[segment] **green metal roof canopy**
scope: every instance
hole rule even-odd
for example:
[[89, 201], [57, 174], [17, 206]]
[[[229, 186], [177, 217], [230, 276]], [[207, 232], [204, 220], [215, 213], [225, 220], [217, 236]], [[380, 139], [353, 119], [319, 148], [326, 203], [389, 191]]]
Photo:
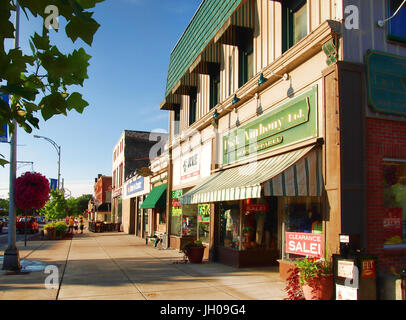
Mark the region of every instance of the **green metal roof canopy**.
[[244, 0], [204, 0], [201, 4], [191, 21], [176, 45], [171, 54], [165, 96], [168, 96], [172, 89], [185, 73], [193, 62], [209, 43], [231, 15]]
[[147, 197], [144, 201], [141, 206], [141, 210], [142, 209], [166, 208], [166, 194], [167, 184], [163, 184], [152, 189]]

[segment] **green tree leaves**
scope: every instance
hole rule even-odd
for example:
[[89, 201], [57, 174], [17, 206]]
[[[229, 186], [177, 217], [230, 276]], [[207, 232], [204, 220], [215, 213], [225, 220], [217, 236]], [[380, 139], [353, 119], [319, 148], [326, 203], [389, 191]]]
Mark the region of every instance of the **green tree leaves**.
[[67, 201], [64, 197], [64, 193], [61, 191], [56, 190], [52, 190], [50, 194], [51, 197], [43, 209], [41, 209], [41, 213], [43, 213], [47, 219], [52, 220], [62, 219], [67, 216], [66, 215]]
[[[95, 8], [96, 4], [105, 0], [1, 0], [0, 5], [0, 75], [1, 91], [10, 95], [10, 106], [0, 99], [0, 124], [7, 124], [13, 129], [13, 119], [30, 134], [33, 127], [39, 129], [38, 112], [45, 121], [58, 114], [67, 115], [67, 111], [75, 110], [80, 113], [89, 105], [83, 98], [81, 94], [71, 90], [71, 86], [83, 86], [85, 81], [88, 77], [87, 70], [91, 56], [87, 54], [84, 48], [80, 48], [69, 53], [62, 53], [50, 40], [49, 31], [45, 26], [46, 14], [45, 9], [49, 4], [57, 7], [61, 18], [66, 20], [65, 34], [74, 42], [79, 38], [91, 47], [95, 34], [100, 26], [92, 17], [94, 13], [86, 10]], [[24, 55], [20, 48], [11, 49], [7, 53], [4, 48], [5, 39], [14, 37], [14, 26], [10, 19], [14, 16], [17, 1], [28, 19], [33, 17], [45, 20], [42, 35], [34, 33], [30, 38], [31, 55]], [[4, 161], [0, 161], [0, 165], [4, 165]]]

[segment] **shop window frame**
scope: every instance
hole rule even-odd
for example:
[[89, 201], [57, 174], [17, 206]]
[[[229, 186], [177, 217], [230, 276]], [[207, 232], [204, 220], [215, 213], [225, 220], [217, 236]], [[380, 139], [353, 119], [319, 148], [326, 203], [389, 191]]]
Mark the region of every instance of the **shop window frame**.
[[295, 33], [294, 26], [294, 14], [296, 13], [306, 5], [306, 36], [309, 32], [308, 27], [308, 5], [307, 0], [290, 0], [282, 2], [282, 44], [283, 52], [285, 52], [291, 48], [297, 43], [305, 37], [305, 36], [300, 39], [295, 43], [294, 34]]
[[[385, 184], [385, 166], [396, 165], [404, 165], [406, 168], [406, 159], [383, 159], [382, 166], [383, 188], [383, 206], [384, 210], [387, 209], [391, 209], [393, 208], [386, 207], [385, 202], [387, 200], [385, 194], [386, 185]], [[404, 228], [405, 228], [403, 224], [405, 223], [406, 219], [403, 219], [403, 211], [402, 214], [401, 221], [402, 243], [395, 244], [397, 243], [390, 244], [392, 243], [386, 243], [386, 239], [384, 239], [383, 246], [384, 250], [402, 249], [406, 249], [406, 233], [404, 232]], [[382, 221], [382, 225], [384, 223], [383, 219]]]
[[253, 61], [254, 50], [253, 47], [253, 35], [248, 32], [245, 34], [240, 34], [241, 40], [238, 46], [238, 79], [239, 87], [241, 87], [252, 78], [254, 74]]
[[195, 123], [197, 119], [197, 88], [194, 87], [190, 89], [189, 98], [189, 126], [193, 125], [193, 123]]

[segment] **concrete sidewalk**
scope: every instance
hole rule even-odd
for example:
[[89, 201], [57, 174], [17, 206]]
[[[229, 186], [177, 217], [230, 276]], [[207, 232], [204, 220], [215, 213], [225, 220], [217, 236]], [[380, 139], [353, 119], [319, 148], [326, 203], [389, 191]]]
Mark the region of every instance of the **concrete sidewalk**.
[[[162, 250], [145, 245], [145, 241], [122, 233], [92, 233], [86, 232], [82, 235], [75, 235], [73, 240], [47, 241], [29, 241], [26, 248], [23, 242], [18, 243], [20, 258], [29, 261], [38, 261], [50, 266], [55, 265], [59, 274], [59, 282], [53, 290], [45, 288], [46, 277], [56, 274], [53, 272], [35, 271], [24, 274], [10, 274], [0, 269], [0, 300], [138, 300], [282, 300], [286, 295], [284, 291], [285, 283], [280, 280], [277, 268], [249, 268], [239, 269], [215, 263], [191, 264], [178, 264], [173, 262], [182, 260], [183, 255], [176, 250]], [[0, 254], [3, 255], [6, 245], [0, 246]]]

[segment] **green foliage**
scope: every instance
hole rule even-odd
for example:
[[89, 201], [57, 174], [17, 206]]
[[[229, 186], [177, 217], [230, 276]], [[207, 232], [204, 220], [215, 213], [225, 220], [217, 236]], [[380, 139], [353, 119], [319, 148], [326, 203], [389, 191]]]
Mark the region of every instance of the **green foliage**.
[[9, 205], [9, 200], [7, 199], [0, 199], [0, 207], [2, 210], [0, 212], [0, 216], [3, 216], [8, 215]]
[[181, 251], [186, 252], [188, 248], [194, 247], [198, 247], [199, 248], [204, 247], [204, 246], [201, 240], [195, 240], [193, 241], [188, 241], [183, 243], [181, 247]]
[[65, 234], [67, 227], [66, 223], [63, 221], [59, 221], [54, 224], [56, 232], [56, 236], [58, 237], [59, 236], [63, 236]]
[[83, 195], [79, 197], [75, 198], [70, 198], [67, 200], [67, 204], [69, 209], [68, 214], [73, 216], [77, 216], [82, 215], [84, 211], [88, 208], [88, 203], [89, 201], [92, 197], [92, 195], [88, 194], [90, 195]]
[[[33, 127], [39, 129], [38, 111], [45, 121], [58, 114], [67, 115], [67, 111], [75, 110], [80, 113], [89, 105], [78, 92], [69, 93], [70, 86], [83, 86], [84, 80], [88, 78], [87, 70], [91, 56], [82, 48], [67, 54], [61, 52], [51, 41], [50, 32], [45, 26], [45, 21], [49, 14], [45, 13], [45, 8], [49, 5], [55, 5], [59, 11], [60, 18], [64, 18], [66, 22], [65, 33], [74, 43], [77, 39], [83, 40], [87, 45], [91, 46], [96, 32], [100, 26], [92, 17], [93, 13], [86, 10], [95, 8], [96, 4], [105, 0], [2, 0], [0, 4], [0, 80], [2, 93], [8, 93], [11, 97], [9, 105], [0, 99], [0, 124], [8, 124], [13, 129], [13, 118], [26, 132], [31, 133]], [[34, 33], [30, 38], [31, 55], [24, 55], [20, 48], [15, 48], [6, 52], [4, 44], [6, 39], [14, 38], [15, 29], [11, 20], [16, 9], [16, 1], [17, 1], [26, 17], [31, 19], [36, 18], [45, 20], [42, 35]], [[0, 166], [8, 162], [0, 155]]]
[[41, 213], [45, 215], [46, 219], [53, 220], [62, 219], [67, 216], [66, 215], [67, 200], [64, 197], [64, 196], [63, 192], [56, 190], [52, 190], [50, 194], [50, 199], [45, 206], [41, 211]]
[[323, 259], [309, 258], [305, 258], [296, 260], [295, 263], [298, 269], [299, 273], [299, 281], [302, 286], [307, 283], [316, 278], [326, 276], [332, 274], [332, 268], [331, 263]]

